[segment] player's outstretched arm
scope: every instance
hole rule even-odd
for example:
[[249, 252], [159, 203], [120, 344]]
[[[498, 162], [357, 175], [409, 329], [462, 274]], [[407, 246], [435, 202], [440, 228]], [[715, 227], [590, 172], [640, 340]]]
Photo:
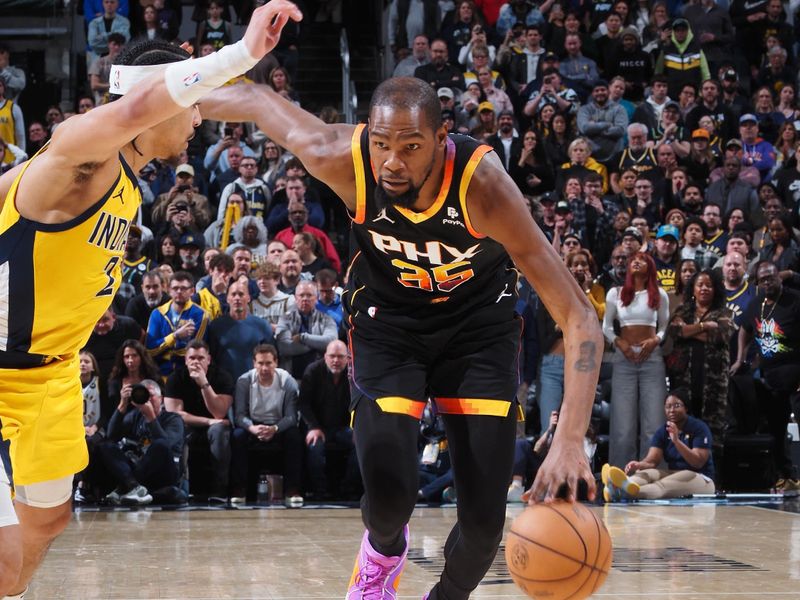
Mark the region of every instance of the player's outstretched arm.
[[303, 16], [296, 6], [287, 0], [274, 0], [255, 10], [242, 40], [206, 57], [173, 63], [143, 80], [116, 102], [104, 105], [85, 114], [68, 120], [56, 130], [50, 150], [63, 155], [70, 155], [83, 162], [101, 162], [115, 156], [118, 150], [144, 131], [176, 115], [199, 101], [201, 97], [231, 78], [241, 74], [250, 68], [277, 45], [282, 29], [290, 18], [298, 22]]
[[326, 183], [340, 196], [351, 210], [355, 210], [355, 175], [351, 152], [351, 140], [355, 126], [346, 124], [328, 124], [279, 95], [267, 86], [240, 84], [221, 88], [206, 96], [201, 103], [201, 110], [204, 118], [225, 121], [254, 121], [260, 130], [276, 143], [290, 151], [301, 160], [306, 169], [315, 177]]
[[579, 479], [587, 483], [590, 498], [594, 497], [595, 483], [583, 449], [583, 439], [588, 427], [603, 352], [603, 337], [595, 311], [559, 256], [534, 221], [517, 186], [505, 171], [497, 155], [493, 152], [487, 154], [478, 167], [468, 189], [467, 204], [473, 227], [478, 231], [502, 243], [517, 266], [534, 287], [552, 316], [564, 333], [565, 353], [565, 374], [564, 397], [552, 446], [536, 478], [531, 495], [534, 500], [553, 501], [562, 483], [568, 486], [567, 499], [575, 500]]

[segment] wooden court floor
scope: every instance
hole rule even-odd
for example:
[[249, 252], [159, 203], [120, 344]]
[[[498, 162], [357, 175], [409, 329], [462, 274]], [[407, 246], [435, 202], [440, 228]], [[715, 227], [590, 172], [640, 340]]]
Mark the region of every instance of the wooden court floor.
[[[26, 599], [199, 599], [342, 599], [363, 529], [357, 508], [306, 508], [299, 510], [277, 508], [252, 510], [77, 512], [66, 532], [54, 544]], [[800, 599], [800, 516], [793, 502], [775, 506], [701, 504], [680, 506], [631, 504], [592, 508], [603, 518], [613, 538], [615, 549], [613, 568], [605, 585], [594, 598], [667, 600], [758, 599]], [[436, 582], [442, 563], [442, 547], [455, 517], [455, 507], [420, 507], [412, 517], [409, 559], [399, 590], [400, 598], [419, 598]], [[525, 598], [509, 579], [500, 551], [497, 561], [472, 598]], [[523, 506], [509, 505], [507, 527]]]

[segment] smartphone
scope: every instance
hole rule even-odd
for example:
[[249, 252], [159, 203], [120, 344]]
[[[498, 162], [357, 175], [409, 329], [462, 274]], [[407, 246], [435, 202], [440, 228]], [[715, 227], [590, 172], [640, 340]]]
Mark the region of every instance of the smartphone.
[[234, 129], [231, 127], [227, 127], [227, 125], [224, 129], [224, 137], [233, 137]]

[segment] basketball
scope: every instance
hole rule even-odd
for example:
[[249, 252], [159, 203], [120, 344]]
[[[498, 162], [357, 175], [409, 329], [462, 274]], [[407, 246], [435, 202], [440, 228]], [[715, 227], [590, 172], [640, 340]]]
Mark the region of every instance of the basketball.
[[612, 561], [612, 545], [610, 536], [603, 523], [594, 513], [582, 504], [559, 501], [552, 504], [540, 504], [527, 507], [513, 522], [506, 539], [505, 556], [507, 565], [514, 581], [530, 598], [553, 600], [581, 600], [590, 596], [602, 586], [608, 574]]

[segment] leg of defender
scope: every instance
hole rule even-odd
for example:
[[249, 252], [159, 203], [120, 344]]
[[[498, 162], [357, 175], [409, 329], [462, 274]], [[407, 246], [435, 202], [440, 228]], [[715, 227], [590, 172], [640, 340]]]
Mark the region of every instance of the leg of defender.
[[[16, 585], [22, 568], [22, 553], [21, 530], [11, 497], [11, 489], [8, 483], [2, 482], [0, 486], [0, 598], [6, 597]], [[0, 460], [0, 470], [2, 470], [2, 464]]]
[[16, 487], [15, 511], [19, 517], [22, 548], [22, 568], [16, 583], [8, 593], [19, 594], [25, 590], [53, 540], [65, 529], [71, 517], [71, 494], [72, 476], [57, 480]]

